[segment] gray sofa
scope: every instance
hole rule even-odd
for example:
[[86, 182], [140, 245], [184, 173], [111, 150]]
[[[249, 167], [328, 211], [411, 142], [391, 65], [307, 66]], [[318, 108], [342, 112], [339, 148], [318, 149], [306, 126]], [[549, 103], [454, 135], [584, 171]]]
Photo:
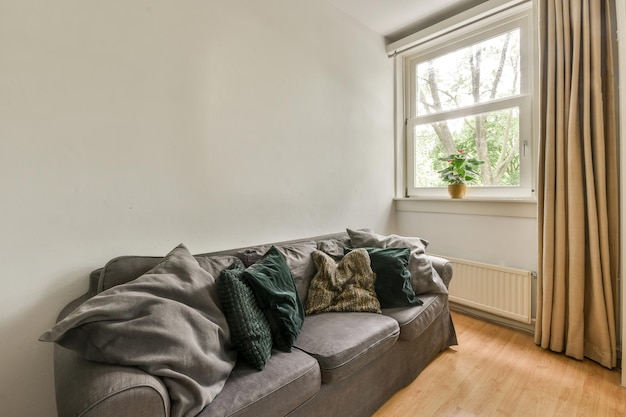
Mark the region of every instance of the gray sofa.
[[[397, 391], [407, 385], [443, 350], [456, 343], [456, 337], [449, 310], [447, 293], [443, 290], [436, 293], [420, 293], [421, 306], [382, 309], [384, 314], [344, 312], [334, 312], [306, 316], [304, 324], [292, 351], [288, 353], [274, 349], [268, 363], [262, 371], [257, 371], [239, 359], [220, 393], [197, 415], [201, 417], [226, 416], [291, 416], [370, 416]], [[58, 417], [160, 417], [170, 416], [170, 400], [166, 387], [161, 380], [137, 368], [87, 361], [73, 351], [55, 344], [54, 361]], [[143, 274], [159, 262], [160, 257], [120, 257], [109, 262], [105, 267], [91, 273], [89, 292], [65, 306], [59, 317], [59, 321], [85, 301], [104, 289]], [[319, 248], [337, 251], [351, 244], [348, 233], [337, 234], [273, 243], [279, 248], [311, 241]], [[237, 256], [247, 265], [270, 245], [250, 247], [204, 254], [195, 256]], [[435, 276], [448, 286], [452, 277], [452, 265], [444, 259], [425, 255], [436, 272]], [[305, 283], [295, 281], [299, 293], [306, 292]], [[303, 271], [294, 271], [294, 276], [301, 275]]]

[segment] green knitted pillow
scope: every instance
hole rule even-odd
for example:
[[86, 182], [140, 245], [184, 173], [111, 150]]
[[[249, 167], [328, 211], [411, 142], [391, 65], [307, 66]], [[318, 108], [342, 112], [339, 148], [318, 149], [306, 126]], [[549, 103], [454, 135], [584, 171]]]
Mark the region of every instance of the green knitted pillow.
[[246, 362], [258, 370], [262, 370], [271, 356], [272, 344], [271, 328], [267, 319], [257, 304], [253, 291], [241, 277], [245, 266], [239, 261], [221, 272], [217, 284], [217, 288], [223, 311], [226, 317], [231, 333], [232, 342], [237, 351], [241, 354]]

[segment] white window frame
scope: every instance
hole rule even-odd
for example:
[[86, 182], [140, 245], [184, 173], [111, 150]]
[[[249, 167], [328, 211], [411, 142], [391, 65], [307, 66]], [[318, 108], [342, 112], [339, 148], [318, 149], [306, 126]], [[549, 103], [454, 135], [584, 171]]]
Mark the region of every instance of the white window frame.
[[[493, 200], [511, 199], [516, 200], [535, 200], [536, 166], [536, 113], [533, 99], [538, 89], [536, 82], [535, 48], [536, 30], [534, 31], [532, 1], [517, 1], [510, 3], [497, 1], [504, 6], [498, 8], [498, 12], [471, 19], [471, 23], [456, 21], [453, 30], [444, 31], [436, 36], [430, 36], [422, 41], [413, 37], [411, 47], [399, 53], [395, 51], [397, 106], [396, 104], [397, 160], [399, 166], [397, 170], [397, 198], [449, 199], [446, 187], [413, 187], [414, 163], [413, 159], [414, 149], [413, 131], [415, 125], [477, 114], [514, 106], [520, 109], [520, 186], [501, 187], [497, 186], [469, 186], [466, 198]], [[520, 85], [520, 95], [435, 114], [417, 116], [414, 108], [415, 100], [415, 63], [465, 47], [518, 27], [520, 28], [521, 76]]]

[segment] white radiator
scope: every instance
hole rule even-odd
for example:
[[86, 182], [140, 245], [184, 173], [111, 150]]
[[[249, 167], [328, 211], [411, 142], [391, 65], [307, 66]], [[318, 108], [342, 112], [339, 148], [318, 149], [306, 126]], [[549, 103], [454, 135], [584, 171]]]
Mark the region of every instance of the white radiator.
[[532, 272], [523, 270], [452, 258], [443, 256], [452, 262], [454, 270], [449, 290], [449, 301], [524, 323], [531, 323], [532, 314], [531, 307]]

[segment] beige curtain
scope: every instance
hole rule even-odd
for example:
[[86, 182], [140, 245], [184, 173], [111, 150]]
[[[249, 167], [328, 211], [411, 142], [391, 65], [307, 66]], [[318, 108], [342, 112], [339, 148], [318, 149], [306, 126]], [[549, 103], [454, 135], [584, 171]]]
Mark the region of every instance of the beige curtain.
[[535, 342], [543, 347], [579, 359], [587, 357], [609, 368], [616, 367], [616, 332], [617, 278], [619, 263], [619, 206], [616, 125], [610, 15], [610, 0], [539, 0], [541, 35], [541, 105], [542, 123], [538, 180], [539, 220], [539, 272], [537, 316]]

